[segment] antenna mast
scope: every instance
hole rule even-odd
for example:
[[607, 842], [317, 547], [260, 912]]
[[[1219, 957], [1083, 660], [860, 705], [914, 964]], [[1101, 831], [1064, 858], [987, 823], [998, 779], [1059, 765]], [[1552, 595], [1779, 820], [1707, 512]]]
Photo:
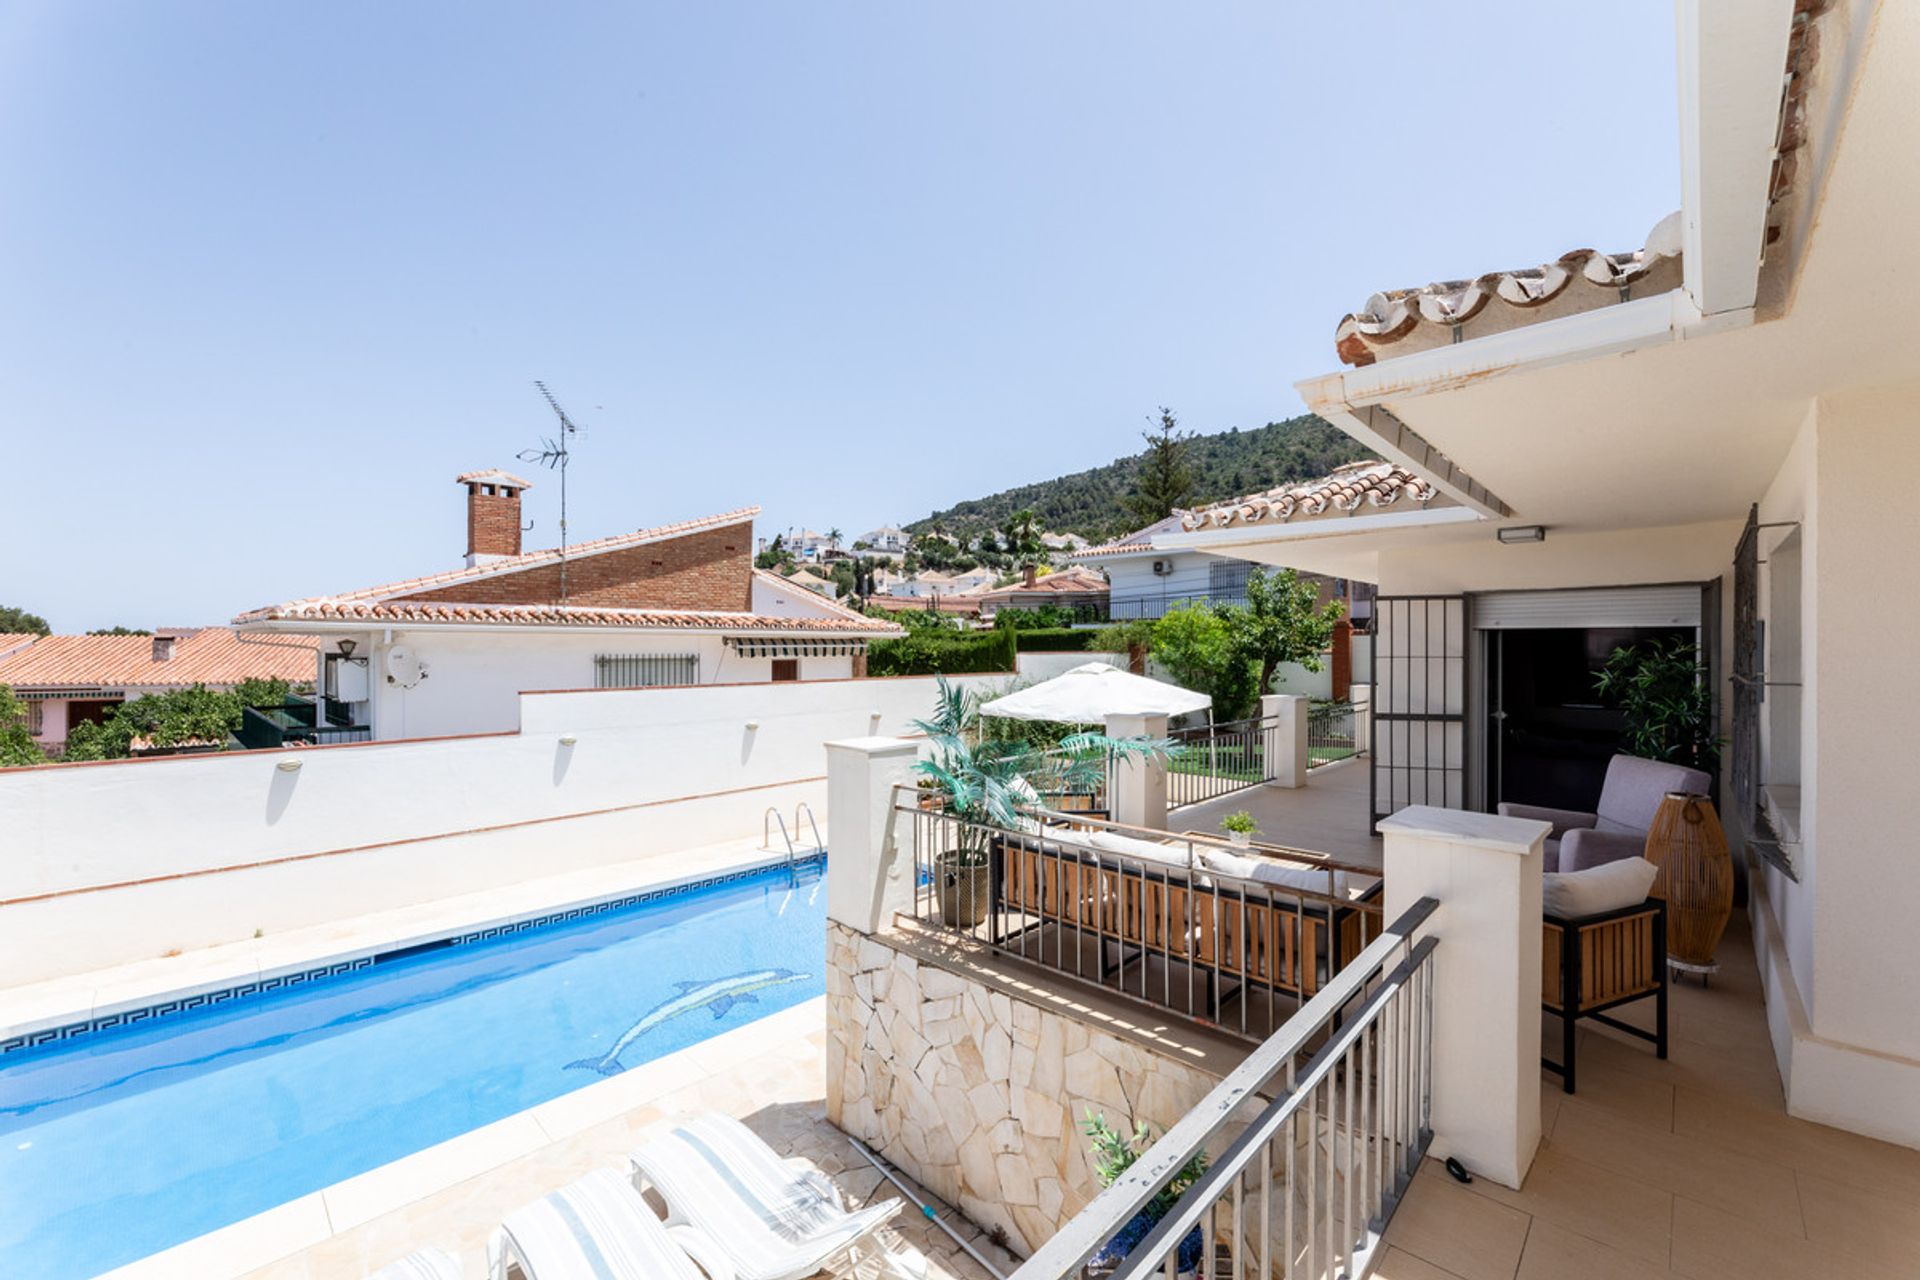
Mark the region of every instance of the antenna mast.
[[567, 501], [567, 471], [570, 458], [570, 438], [584, 429], [573, 422], [543, 381], [533, 382], [555, 414], [560, 424], [558, 436], [543, 439], [539, 448], [525, 450], [517, 455], [520, 460], [537, 463], [551, 470], [557, 470], [560, 478], [560, 518], [559, 602], [565, 605], [567, 598], [567, 553], [568, 537]]

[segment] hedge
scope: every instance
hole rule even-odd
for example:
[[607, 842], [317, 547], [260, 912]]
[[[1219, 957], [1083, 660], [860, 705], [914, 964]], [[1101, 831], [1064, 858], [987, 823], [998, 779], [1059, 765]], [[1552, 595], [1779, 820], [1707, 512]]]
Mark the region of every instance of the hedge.
[[1037, 629], [1016, 630], [1017, 650], [1024, 652], [1069, 652], [1098, 651], [1102, 628], [1046, 628]]
[[885, 676], [1012, 672], [1016, 664], [1015, 633], [1008, 631], [987, 631], [956, 633], [924, 631], [896, 639], [875, 640], [869, 647], [867, 671], [870, 676]]

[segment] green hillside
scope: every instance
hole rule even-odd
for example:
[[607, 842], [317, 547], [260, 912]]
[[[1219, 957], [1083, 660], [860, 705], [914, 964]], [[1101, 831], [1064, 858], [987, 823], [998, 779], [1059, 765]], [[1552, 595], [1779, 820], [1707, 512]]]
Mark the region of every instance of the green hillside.
[[[1315, 415], [1308, 414], [1258, 428], [1195, 436], [1188, 443], [1186, 458], [1195, 484], [1195, 505], [1204, 505], [1287, 483], [1321, 476], [1341, 464], [1369, 456], [1356, 442]], [[1013, 512], [1031, 507], [1046, 530], [1075, 533], [1098, 540], [1117, 536], [1135, 527], [1122, 507], [1122, 499], [1133, 490], [1144, 453], [1137, 453], [1089, 470], [1022, 486], [959, 503], [908, 526], [916, 534], [936, 527], [960, 536], [1000, 527]]]

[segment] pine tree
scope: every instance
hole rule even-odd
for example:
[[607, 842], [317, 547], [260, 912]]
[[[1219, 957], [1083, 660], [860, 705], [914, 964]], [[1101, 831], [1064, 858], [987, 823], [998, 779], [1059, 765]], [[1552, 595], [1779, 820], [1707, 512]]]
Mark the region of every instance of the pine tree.
[[1179, 431], [1176, 417], [1169, 408], [1161, 406], [1158, 428], [1142, 433], [1148, 447], [1143, 457], [1140, 474], [1133, 493], [1123, 499], [1122, 506], [1140, 527], [1147, 526], [1166, 518], [1176, 509], [1190, 505], [1193, 501], [1194, 485], [1188, 455], [1192, 433]]

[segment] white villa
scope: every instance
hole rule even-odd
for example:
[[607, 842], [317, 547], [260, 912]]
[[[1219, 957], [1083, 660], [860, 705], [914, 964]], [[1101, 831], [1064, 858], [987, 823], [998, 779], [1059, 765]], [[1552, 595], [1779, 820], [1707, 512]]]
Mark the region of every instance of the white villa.
[[[1904, 807], [1920, 755], [1898, 726], [1920, 719], [1920, 598], [1897, 586], [1920, 544], [1920, 350], [1895, 320], [1920, 263], [1920, 5], [1881, 0], [1675, 0], [1681, 208], [1637, 247], [1377, 293], [1335, 325], [1331, 371], [1297, 384], [1308, 405], [1380, 456], [1315, 481], [1233, 499], [1145, 532], [1139, 558], [1214, 557], [1379, 584], [1362, 713], [1271, 693], [1251, 719], [1169, 730], [1209, 699], [1072, 651], [1064, 676], [1015, 691], [1008, 672], [861, 679], [864, 647], [892, 628], [751, 567], [753, 507], [544, 552], [519, 548], [519, 477], [469, 472], [465, 567], [243, 613], [242, 634], [313, 636], [320, 690], [374, 726], [372, 742], [0, 770], [0, 1251], [14, 1273], [61, 1279], [870, 1280], [1707, 1280], [1915, 1276], [1920, 1254], [1919, 862]], [[1594, 664], [1641, 640], [1681, 653], [1678, 704], [1711, 692], [1720, 748], [1626, 751], [1593, 693]], [[1106, 735], [982, 751], [991, 723], [1029, 715]], [[1477, 156], [1471, 119], [1445, 168], [1496, 200], [1511, 158]], [[1632, 163], [1603, 120], [1584, 145]]]
[[1920, 606], [1910, 592], [1877, 590], [1920, 544], [1920, 516], [1906, 484], [1920, 464], [1920, 358], [1898, 330], [1873, 320], [1896, 306], [1915, 250], [1887, 232], [1920, 210], [1920, 179], [1907, 154], [1920, 129], [1920, 9], [1900, 4], [1685, 3], [1680, 3], [1682, 206], [1631, 253], [1573, 252], [1554, 262], [1373, 295], [1336, 328], [1340, 370], [1298, 384], [1306, 403], [1390, 463], [1314, 510], [1260, 494], [1200, 512], [1152, 539], [1156, 548], [1283, 564], [1380, 584], [1376, 705], [1374, 813], [1383, 817], [1413, 800], [1488, 811], [1510, 796], [1517, 747], [1503, 730], [1501, 664], [1545, 629], [1613, 633], [1675, 628], [1700, 639], [1727, 737], [1719, 807], [1749, 860], [1748, 901], [1777, 1067], [1792, 1114], [1920, 1146], [1920, 1005], [1906, 993], [1920, 945], [1904, 914], [1920, 887], [1903, 814], [1912, 749], [1874, 730], [1920, 713], [1920, 670], [1891, 658], [1920, 628]]

